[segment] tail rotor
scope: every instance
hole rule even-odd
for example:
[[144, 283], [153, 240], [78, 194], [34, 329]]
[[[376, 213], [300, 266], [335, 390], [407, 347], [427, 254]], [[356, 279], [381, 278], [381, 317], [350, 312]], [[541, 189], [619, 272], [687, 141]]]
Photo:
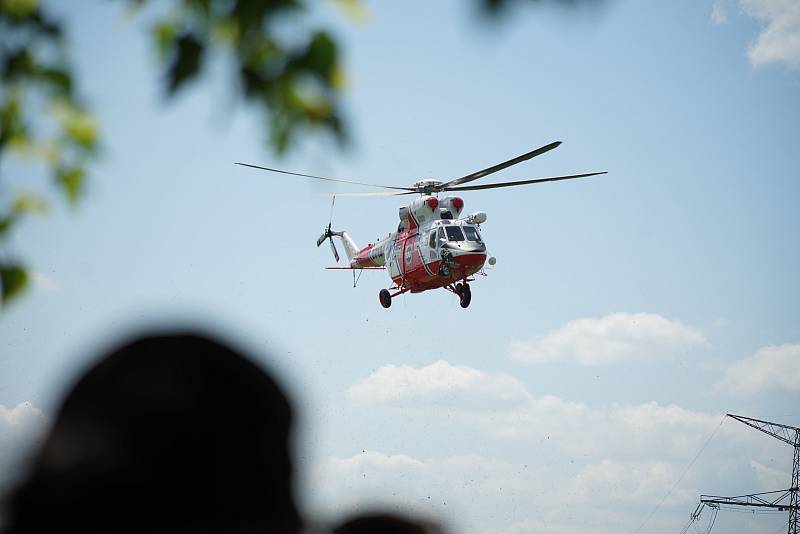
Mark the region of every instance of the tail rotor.
[[335, 201], [335, 195], [332, 200], [329, 222], [323, 234], [318, 238], [317, 243], [317, 247], [321, 246], [321, 245], [325, 240], [329, 240], [332, 252], [336, 262], [339, 263], [340, 257], [333, 241], [332, 236], [337, 234], [334, 234], [331, 229], [332, 217]]

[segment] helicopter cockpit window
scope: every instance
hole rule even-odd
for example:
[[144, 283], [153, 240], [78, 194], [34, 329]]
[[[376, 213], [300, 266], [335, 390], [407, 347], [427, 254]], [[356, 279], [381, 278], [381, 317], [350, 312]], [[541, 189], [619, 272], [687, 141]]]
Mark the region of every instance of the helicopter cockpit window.
[[466, 235], [467, 241], [479, 242], [483, 242], [476, 228], [472, 226], [464, 226], [463, 229]]
[[437, 233], [438, 239], [444, 240], [445, 239], [445, 235], [443, 227], [439, 227]]
[[448, 241], [453, 241], [457, 242], [460, 241], [464, 241], [464, 236], [462, 232], [460, 227], [456, 226], [447, 226], [446, 229]]
[[437, 235], [435, 231], [431, 231], [430, 233], [429, 240], [429, 248], [433, 248], [432, 249], [436, 247], [436, 237]]

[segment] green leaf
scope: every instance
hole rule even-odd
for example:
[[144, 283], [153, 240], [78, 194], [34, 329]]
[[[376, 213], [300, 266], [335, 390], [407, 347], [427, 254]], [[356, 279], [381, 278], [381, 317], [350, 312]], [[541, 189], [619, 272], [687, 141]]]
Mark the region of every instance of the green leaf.
[[73, 167], [69, 168], [61, 168], [56, 171], [56, 179], [58, 184], [65, 192], [70, 203], [74, 205], [79, 199], [83, 190], [85, 175], [85, 169], [78, 167]]
[[188, 81], [195, 77], [199, 71], [202, 63], [204, 49], [203, 44], [190, 34], [183, 34], [177, 41], [177, 49], [175, 53], [175, 58], [168, 71], [168, 89], [170, 94], [173, 94]]
[[253, 97], [261, 93], [264, 87], [265, 81], [257, 70], [247, 67], [242, 67], [240, 70], [240, 79], [244, 92], [247, 97]]
[[240, 38], [240, 28], [237, 20], [230, 17], [226, 17], [212, 21], [211, 34], [211, 42], [216, 45], [234, 45], [238, 43]]
[[274, 112], [271, 114], [270, 129], [272, 145], [278, 154], [283, 154], [286, 150], [290, 142], [291, 134], [291, 122], [286, 112], [282, 113], [276, 113]]
[[334, 135], [342, 148], [349, 144], [350, 140], [348, 136], [348, 131], [341, 118], [335, 115], [332, 115], [325, 119], [325, 123], [330, 130]]
[[4, 82], [10, 82], [26, 78], [32, 76], [36, 70], [33, 58], [30, 52], [27, 48], [21, 48], [10, 53], [4, 58], [4, 62], [2, 66], [2, 74]]
[[0, 217], [0, 238], [5, 237], [10, 231], [14, 224], [18, 218], [16, 215], [9, 215]]
[[62, 35], [61, 27], [59, 23], [45, 17], [38, 8], [26, 18], [28, 22], [30, 22], [37, 31], [55, 40], [60, 40]]
[[12, 213], [15, 215], [22, 215], [26, 213], [33, 213], [41, 215], [46, 214], [48, 207], [47, 202], [42, 196], [27, 194], [20, 194], [15, 200], [12, 207]]
[[38, 0], [0, 0], [0, 13], [5, 14], [18, 19], [23, 19], [28, 17], [35, 12], [38, 6]]
[[238, 25], [243, 33], [250, 31], [264, 32], [264, 23], [281, 14], [286, 14], [296, 10], [302, 8], [301, 3], [296, 0], [273, 0], [269, 1], [261, 0], [239, 0], [234, 3], [229, 15], [236, 20]]
[[40, 75], [44, 81], [46, 81], [56, 93], [57, 95], [69, 98], [72, 94], [72, 79], [70, 74], [65, 70], [57, 68], [45, 68], [41, 70]]
[[353, 22], [360, 23], [367, 19], [367, 11], [365, 6], [358, 0], [338, 0], [338, 5]]
[[9, 264], [0, 264], [0, 284], [3, 286], [0, 288], [2, 303], [5, 305], [22, 292], [29, 282], [29, 275], [25, 268], [19, 265]]
[[64, 99], [53, 99], [54, 115], [59, 122], [65, 135], [65, 140], [61, 142], [66, 145], [68, 143], [73, 143], [90, 154], [94, 152], [96, 148], [98, 136], [98, 127], [94, 118], [79, 107], [72, 100]]
[[161, 21], [153, 27], [153, 34], [159, 54], [161, 58], [166, 58], [174, 45], [177, 28], [177, 23], [170, 21]]
[[337, 63], [337, 50], [336, 45], [327, 33], [323, 32], [317, 32], [313, 36], [307, 50], [304, 55], [299, 58], [298, 64], [317, 75], [326, 82], [330, 83], [333, 79]]
[[65, 131], [69, 137], [71, 139], [87, 151], [92, 152], [96, 146], [98, 134], [97, 125], [93, 118], [89, 115], [81, 112], [70, 113], [63, 125]]
[[5, 100], [0, 108], [0, 150], [15, 137], [24, 136], [25, 134], [24, 126], [22, 121], [21, 104], [18, 96], [12, 93], [7, 95]]

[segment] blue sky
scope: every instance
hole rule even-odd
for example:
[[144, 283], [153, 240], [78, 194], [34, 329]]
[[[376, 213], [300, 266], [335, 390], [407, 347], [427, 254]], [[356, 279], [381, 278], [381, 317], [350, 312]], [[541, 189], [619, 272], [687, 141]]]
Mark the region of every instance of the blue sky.
[[[353, 144], [345, 151], [314, 137], [280, 160], [266, 149], [258, 114], [237, 102], [223, 80], [224, 64], [170, 102], [165, 100], [145, 24], [113, 3], [82, 1], [71, 7], [48, 6], [68, 19], [74, 62], [103, 130], [103, 156], [92, 172], [89, 194], [78, 210], [61, 207], [18, 228], [12, 246], [37, 272], [35, 288], [0, 317], [0, 465], [16, 464], [22, 446], [37, 435], [75, 373], [102, 347], [141, 328], [199, 324], [250, 348], [287, 383], [301, 412], [300, 451], [305, 507], [323, 517], [375, 503], [430, 514], [465, 532], [634, 532], [669, 492], [643, 531], [680, 531], [699, 493], [737, 494], [787, 487], [791, 449], [720, 417], [726, 410], [800, 425], [799, 247], [800, 89], [800, 12], [792, 0], [642, 2], [611, 0], [602, 7], [565, 10], [546, 3], [519, 4], [490, 24], [466, 3], [453, 0], [429, 5], [366, 2], [367, 18], [356, 23], [333, 3], [319, 4], [301, 24], [331, 28], [342, 45], [347, 82], [343, 97]], [[487, 211], [483, 234], [499, 264], [476, 282], [468, 311], [445, 291], [399, 297], [388, 311], [379, 306], [377, 294], [389, 281], [384, 272], [365, 272], [356, 290], [347, 272], [323, 271], [333, 260], [313, 243], [328, 221], [328, 187], [236, 167], [236, 160], [319, 174], [406, 186], [420, 178], [452, 179], [557, 140], [564, 141], [557, 150], [498, 174], [497, 181], [606, 170], [609, 175], [576, 181], [464, 194], [466, 212]], [[338, 198], [333, 226], [347, 229], [361, 246], [397, 226], [397, 200]], [[775, 532], [786, 518], [720, 512], [716, 528], [733, 532]], [[29, 162], [2, 161], [12, 187], [42, 187], [47, 175]], [[715, 436], [682, 479], [680, 475], [711, 433]]]

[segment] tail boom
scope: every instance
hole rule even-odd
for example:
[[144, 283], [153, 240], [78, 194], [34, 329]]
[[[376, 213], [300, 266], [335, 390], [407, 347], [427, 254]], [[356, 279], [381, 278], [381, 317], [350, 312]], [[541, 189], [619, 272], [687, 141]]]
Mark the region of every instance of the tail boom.
[[352, 268], [382, 268], [385, 264], [385, 248], [389, 238], [385, 238], [375, 243], [371, 243], [362, 249], [358, 250], [350, 260]]
[[350, 268], [355, 269], [383, 268], [385, 264], [385, 248], [389, 238], [380, 240], [375, 243], [371, 243], [360, 249], [346, 231], [330, 231], [330, 236], [337, 236], [340, 238], [349, 262]]

